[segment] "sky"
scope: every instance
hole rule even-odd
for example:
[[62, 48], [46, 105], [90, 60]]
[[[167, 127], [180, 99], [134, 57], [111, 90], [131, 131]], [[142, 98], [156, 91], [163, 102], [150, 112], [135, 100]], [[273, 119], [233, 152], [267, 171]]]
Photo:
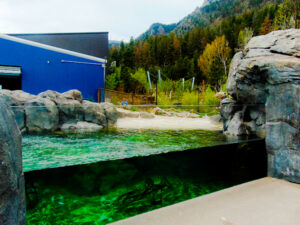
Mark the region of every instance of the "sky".
[[168, 24], [177, 22], [190, 13], [198, 6], [202, 5], [203, 0], [0, 0], [0, 33], [38, 33], [83, 32], [96, 32], [109, 31], [109, 40], [128, 41], [131, 36], [135, 38], [147, 30], [151, 24], [158, 22]]

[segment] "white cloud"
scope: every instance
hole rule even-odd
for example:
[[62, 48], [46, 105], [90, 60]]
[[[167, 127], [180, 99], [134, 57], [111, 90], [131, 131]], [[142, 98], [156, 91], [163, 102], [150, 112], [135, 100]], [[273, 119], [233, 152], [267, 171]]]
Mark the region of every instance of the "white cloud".
[[145, 31], [153, 22], [172, 23], [177, 22], [189, 13], [202, 4], [203, 0], [109, 0], [12, 0], [0, 0], [0, 33], [23, 33], [46, 32], [87, 32], [108, 31], [110, 34], [110, 39], [119, 40], [129, 40], [130, 36], [136, 37]]

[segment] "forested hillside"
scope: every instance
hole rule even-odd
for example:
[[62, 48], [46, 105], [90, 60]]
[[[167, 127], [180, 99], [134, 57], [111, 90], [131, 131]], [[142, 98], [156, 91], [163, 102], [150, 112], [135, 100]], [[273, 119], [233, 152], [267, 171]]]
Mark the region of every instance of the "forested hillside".
[[159, 23], [153, 23], [148, 30], [137, 38], [137, 40], [141, 40], [147, 38], [147, 37], [153, 35], [151, 36], [160, 35], [166, 35], [168, 34], [175, 29], [178, 24], [171, 24], [167, 25]]
[[[208, 5], [202, 8], [198, 16], [196, 11], [188, 17], [183, 19], [173, 32], [167, 35], [150, 35], [141, 40], [135, 40], [132, 38], [128, 45], [122, 42], [119, 47], [112, 47], [110, 50], [109, 67], [109, 74], [107, 78], [107, 88], [123, 90], [130, 92], [134, 92], [143, 93], [152, 91], [147, 88], [147, 80], [146, 71], [151, 71], [153, 83], [157, 78], [157, 70], [161, 71], [163, 81], [168, 88], [172, 89], [176, 88], [176, 82], [183, 78], [189, 80], [194, 77], [196, 84], [205, 83], [218, 90], [226, 82], [229, 64], [232, 57], [236, 51], [243, 48], [249, 39], [253, 36], [265, 34], [274, 30], [300, 27], [300, 9], [298, 0], [273, 1], [259, 0], [219, 0]], [[161, 89], [167, 89], [162, 86]]]
[[185, 34], [193, 29], [198, 26], [204, 27], [208, 25], [217, 24], [223, 19], [229, 16], [234, 15], [238, 15], [246, 12], [250, 9], [259, 8], [264, 6], [267, 2], [280, 3], [282, 0], [206, 0], [201, 7], [197, 7], [194, 11], [181, 20], [176, 24], [172, 24], [168, 25], [155, 23], [144, 33], [137, 39], [140, 39], [146, 37], [149, 35], [154, 35], [169, 34], [172, 30], [178, 35]]

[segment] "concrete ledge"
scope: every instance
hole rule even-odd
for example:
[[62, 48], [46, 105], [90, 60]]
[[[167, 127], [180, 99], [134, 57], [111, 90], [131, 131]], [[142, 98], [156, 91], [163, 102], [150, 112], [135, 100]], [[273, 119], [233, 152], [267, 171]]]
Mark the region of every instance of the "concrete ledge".
[[284, 225], [300, 225], [300, 184], [295, 184], [285, 181], [272, 178], [264, 178], [258, 180], [243, 184], [217, 192], [153, 211], [114, 223], [114, 225]]

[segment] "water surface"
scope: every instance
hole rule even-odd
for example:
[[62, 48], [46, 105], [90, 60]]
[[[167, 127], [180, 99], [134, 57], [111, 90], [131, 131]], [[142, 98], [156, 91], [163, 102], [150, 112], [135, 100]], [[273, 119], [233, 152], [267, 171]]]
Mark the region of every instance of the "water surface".
[[23, 168], [24, 172], [49, 168], [63, 167], [73, 165], [87, 164], [97, 162], [129, 158], [137, 156], [145, 156], [175, 151], [181, 151], [189, 149], [196, 149], [205, 147], [244, 142], [236, 137], [229, 137], [224, 135], [218, 131], [190, 130], [118, 130], [104, 130], [98, 133], [80, 134], [67, 134], [59, 133], [47, 135], [25, 135], [23, 138]]

